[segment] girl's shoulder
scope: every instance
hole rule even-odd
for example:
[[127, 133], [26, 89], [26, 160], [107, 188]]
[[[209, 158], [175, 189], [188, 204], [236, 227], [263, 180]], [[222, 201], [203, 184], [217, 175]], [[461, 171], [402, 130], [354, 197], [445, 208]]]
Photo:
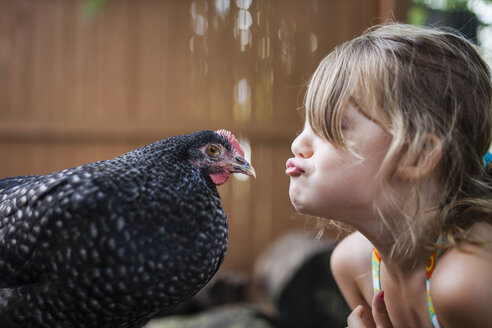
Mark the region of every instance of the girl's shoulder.
[[477, 244], [468, 243], [449, 249], [438, 259], [435, 270], [431, 278], [430, 292], [436, 314], [443, 326], [448, 327], [492, 327], [492, 224], [483, 223], [476, 223], [471, 229], [471, 238], [481, 242]]
[[371, 262], [373, 246], [369, 240], [359, 232], [355, 232], [342, 240], [336, 247], [331, 256], [331, 268], [334, 276], [346, 300], [352, 308], [360, 304], [371, 304], [373, 294], [372, 281]]

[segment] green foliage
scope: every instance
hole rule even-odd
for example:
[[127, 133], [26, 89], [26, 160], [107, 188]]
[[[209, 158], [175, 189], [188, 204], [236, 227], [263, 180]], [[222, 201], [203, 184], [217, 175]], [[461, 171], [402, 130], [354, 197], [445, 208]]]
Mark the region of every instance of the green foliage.
[[423, 26], [428, 16], [428, 14], [427, 9], [423, 6], [419, 5], [415, 5], [410, 8], [410, 9], [408, 13], [408, 21], [410, 24]]
[[84, 6], [84, 13], [87, 17], [92, 18], [98, 14], [98, 13], [101, 9], [107, 2], [107, 0], [86, 0]]
[[[455, 10], [467, 10], [469, 0], [413, 0], [414, 4], [419, 6], [448, 11]], [[492, 0], [483, 0], [486, 2], [492, 2]]]

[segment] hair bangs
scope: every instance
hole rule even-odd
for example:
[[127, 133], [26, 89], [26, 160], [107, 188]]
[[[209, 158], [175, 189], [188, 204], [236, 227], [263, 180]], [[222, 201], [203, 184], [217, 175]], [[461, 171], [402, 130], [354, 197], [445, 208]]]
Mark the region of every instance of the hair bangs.
[[362, 76], [363, 72], [360, 66], [353, 64], [359, 62], [360, 53], [355, 48], [352, 42], [349, 41], [339, 46], [327, 56], [322, 61], [313, 75], [310, 81], [305, 98], [306, 118], [314, 133], [324, 138], [329, 142], [338, 147], [347, 148], [347, 141], [342, 132], [342, 120], [347, 104], [352, 101], [357, 107], [365, 112], [363, 107], [365, 95], [361, 93], [364, 90], [360, 87], [363, 82]]

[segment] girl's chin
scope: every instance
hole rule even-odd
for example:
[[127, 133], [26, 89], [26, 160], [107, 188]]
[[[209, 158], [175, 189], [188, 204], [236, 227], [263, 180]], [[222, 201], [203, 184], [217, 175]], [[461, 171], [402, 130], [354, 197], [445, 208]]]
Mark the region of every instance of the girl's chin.
[[289, 196], [292, 204], [297, 212], [301, 214], [308, 214], [310, 213], [306, 213], [306, 208], [304, 204], [301, 200], [300, 194], [296, 192], [296, 190], [292, 188], [292, 185], [291, 188], [289, 190]]
[[303, 201], [303, 197], [300, 197], [294, 193], [290, 192], [289, 194], [291, 202], [296, 211], [300, 214], [323, 217], [321, 216], [323, 216], [321, 209], [311, 202], [309, 202]]
[[291, 203], [298, 213], [299, 211], [299, 204], [296, 198], [290, 193], [290, 195], [289, 193]]

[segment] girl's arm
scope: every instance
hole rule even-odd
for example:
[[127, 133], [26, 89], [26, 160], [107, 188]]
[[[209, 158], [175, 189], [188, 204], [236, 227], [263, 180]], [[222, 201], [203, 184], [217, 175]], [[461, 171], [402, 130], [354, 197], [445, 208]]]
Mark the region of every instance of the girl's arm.
[[371, 259], [373, 246], [362, 234], [356, 232], [348, 236], [337, 245], [331, 257], [331, 269], [338, 285], [347, 302], [352, 310], [360, 304], [363, 308], [362, 313], [364, 324], [368, 327], [375, 327], [374, 321], [372, 317], [370, 304], [373, 298], [371, 264]]

